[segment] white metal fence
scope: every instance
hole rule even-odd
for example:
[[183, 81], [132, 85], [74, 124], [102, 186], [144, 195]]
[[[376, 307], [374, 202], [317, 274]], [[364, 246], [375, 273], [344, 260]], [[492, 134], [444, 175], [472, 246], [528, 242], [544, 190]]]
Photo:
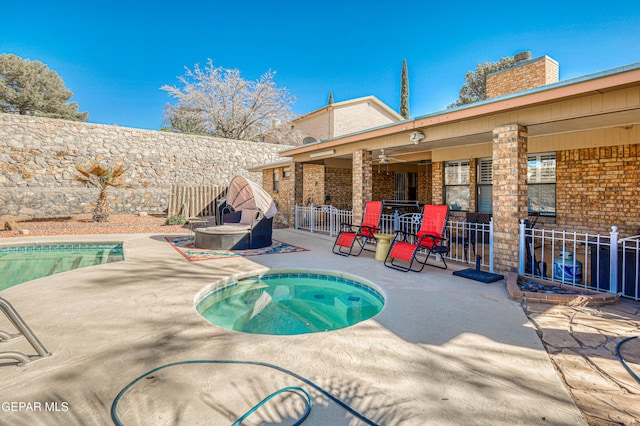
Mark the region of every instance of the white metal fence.
[[620, 239], [615, 225], [608, 235], [594, 234], [530, 228], [523, 219], [520, 225], [520, 262], [519, 271], [521, 275], [539, 277], [554, 281], [617, 294], [640, 301], [640, 236], [636, 236]]
[[[493, 227], [492, 223], [487, 224], [458, 221], [447, 221], [444, 233], [451, 251], [444, 257], [448, 260], [453, 260], [464, 263], [475, 264], [479, 255], [480, 266], [493, 270], [493, 256], [492, 243]], [[295, 205], [295, 228], [314, 232], [327, 234], [333, 236], [338, 234], [342, 223], [354, 223], [352, 211], [346, 210], [339, 210], [331, 205], [313, 206], [301, 206]], [[380, 233], [393, 234], [395, 230], [402, 230], [406, 232], [415, 234], [420, 228], [422, 217], [422, 213], [409, 213], [401, 215], [397, 213], [391, 214], [382, 214], [380, 222]]]

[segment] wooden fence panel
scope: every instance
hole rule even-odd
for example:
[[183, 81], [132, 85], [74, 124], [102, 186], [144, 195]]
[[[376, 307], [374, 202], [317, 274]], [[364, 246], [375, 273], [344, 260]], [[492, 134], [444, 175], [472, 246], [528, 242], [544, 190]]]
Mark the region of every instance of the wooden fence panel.
[[212, 185], [192, 186], [172, 185], [168, 209], [168, 216], [181, 214], [188, 218], [199, 217], [217, 217], [216, 206], [217, 200], [225, 195], [227, 188], [223, 186]]

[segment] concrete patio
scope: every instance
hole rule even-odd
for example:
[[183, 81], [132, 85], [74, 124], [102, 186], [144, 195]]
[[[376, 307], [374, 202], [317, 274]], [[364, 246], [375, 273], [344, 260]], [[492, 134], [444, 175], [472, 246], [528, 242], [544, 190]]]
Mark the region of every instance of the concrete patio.
[[[519, 304], [509, 299], [503, 283], [484, 284], [452, 276], [451, 272], [428, 268], [420, 274], [395, 272], [374, 261], [372, 252], [356, 258], [345, 258], [331, 254], [331, 238], [285, 230], [275, 230], [275, 239], [309, 249], [305, 252], [221, 259], [189, 263], [159, 235], [60, 236], [5, 239], [2, 244], [53, 241], [125, 241], [125, 261], [63, 273], [0, 291], [0, 296], [10, 301], [53, 355], [22, 368], [8, 361], [2, 365], [0, 424], [23, 425], [111, 425], [110, 407], [118, 392], [128, 383], [153, 368], [176, 361], [212, 359], [261, 361], [284, 367], [318, 384], [379, 425], [537, 424], [587, 425], [559, 376], [536, 331]], [[218, 328], [202, 319], [193, 307], [199, 295], [232, 276], [239, 277], [285, 267], [337, 270], [359, 275], [375, 282], [385, 292], [386, 306], [378, 316], [346, 329], [298, 336], [252, 335]], [[132, 388], [119, 402], [118, 415], [125, 424], [230, 424], [272, 391], [290, 385], [306, 385], [282, 372], [258, 366], [190, 364], [159, 371]], [[315, 405], [305, 425], [351, 425], [364, 423], [309, 387]], [[302, 405], [296, 398], [276, 398], [251, 418], [246, 424], [290, 424], [301, 415]], [[0, 343], [0, 350], [34, 351], [23, 341]], [[6, 402], [42, 403], [42, 410], [15, 409]], [[3, 316], [0, 320], [0, 330], [14, 330]], [[44, 402], [57, 402], [58, 410], [44, 410]]]

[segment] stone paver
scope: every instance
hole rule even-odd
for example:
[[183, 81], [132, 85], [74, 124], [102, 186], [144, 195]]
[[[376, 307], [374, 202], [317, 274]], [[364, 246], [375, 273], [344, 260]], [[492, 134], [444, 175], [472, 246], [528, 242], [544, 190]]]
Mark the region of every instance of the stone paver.
[[[578, 307], [536, 304], [523, 305], [525, 312], [536, 327], [551, 358], [574, 400], [587, 419], [590, 425], [640, 425], [640, 385], [624, 367], [617, 356], [616, 347], [625, 338], [640, 335], [640, 303], [624, 300], [616, 305], [601, 307]], [[629, 366], [640, 376], [640, 339], [634, 339], [625, 343], [621, 349], [622, 355]]]

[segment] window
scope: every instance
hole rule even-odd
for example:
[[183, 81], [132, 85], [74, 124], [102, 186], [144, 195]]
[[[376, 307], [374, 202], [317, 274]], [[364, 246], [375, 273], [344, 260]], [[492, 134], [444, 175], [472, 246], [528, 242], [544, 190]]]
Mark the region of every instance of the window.
[[477, 169], [477, 211], [480, 213], [492, 213], [492, 203], [493, 199], [492, 184], [492, 158], [486, 158], [484, 159], [479, 159]]
[[284, 170], [283, 173], [283, 178], [286, 179], [290, 178], [291, 176], [291, 171], [289, 170]]
[[278, 169], [274, 169], [273, 172], [273, 192], [278, 192], [279, 188], [279, 171]]
[[530, 154], [528, 157], [528, 208], [529, 212], [536, 213], [543, 215], [555, 216], [556, 212], [556, 157], [555, 153], [540, 153], [538, 154]]
[[463, 210], [468, 211], [470, 203], [470, 195], [469, 191], [470, 177], [469, 169], [470, 165], [468, 160], [461, 160], [459, 161], [450, 161], [445, 163], [445, 197], [446, 203], [451, 210]]

